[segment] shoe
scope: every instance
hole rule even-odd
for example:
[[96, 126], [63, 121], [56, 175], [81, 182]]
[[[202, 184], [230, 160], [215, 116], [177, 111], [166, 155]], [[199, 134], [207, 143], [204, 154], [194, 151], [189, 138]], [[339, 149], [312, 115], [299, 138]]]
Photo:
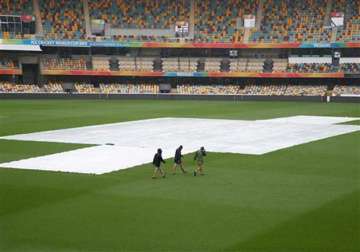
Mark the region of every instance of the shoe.
[[166, 175], [163, 175], [162, 178], [166, 178]]
[[152, 179], [156, 179], [156, 177], [152, 177]]
[[195, 177], [197, 174], [195, 170], [193, 174]]

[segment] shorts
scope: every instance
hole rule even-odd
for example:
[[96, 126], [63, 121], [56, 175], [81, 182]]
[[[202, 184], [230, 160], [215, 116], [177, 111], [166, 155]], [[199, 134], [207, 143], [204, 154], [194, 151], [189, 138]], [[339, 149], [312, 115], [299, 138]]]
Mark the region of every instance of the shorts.
[[202, 166], [204, 163], [204, 161], [200, 160], [198, 160], [197, 163], [197, 165]]
[[174, 160], [174, 163], [178, 165], [181, 165], [182, 163], [182, 161], [180, 160]]

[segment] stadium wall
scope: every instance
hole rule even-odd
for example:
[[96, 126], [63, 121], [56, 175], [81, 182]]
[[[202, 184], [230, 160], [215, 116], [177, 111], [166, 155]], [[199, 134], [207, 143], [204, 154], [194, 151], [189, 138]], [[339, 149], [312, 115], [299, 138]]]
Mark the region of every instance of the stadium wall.
[[[163, 94], [74, 94], [64, 93], [60, 94], [58, 93], [54, 94], [46, 93], [0, 93], [0, 99], [65, 99], [107, 99], [111, 100], [122, 99], [138, 99], [161, 100], [196, 100], [219, 101], [293, 101], [316, 102], [326, 102], [328, 97], [322, 96], [266, 96], [250, 95], [252, 96], [244, 95], [185, 95]], [[330, 97], [330, 102], [351, 102], [360, 103], [360, 97]]]

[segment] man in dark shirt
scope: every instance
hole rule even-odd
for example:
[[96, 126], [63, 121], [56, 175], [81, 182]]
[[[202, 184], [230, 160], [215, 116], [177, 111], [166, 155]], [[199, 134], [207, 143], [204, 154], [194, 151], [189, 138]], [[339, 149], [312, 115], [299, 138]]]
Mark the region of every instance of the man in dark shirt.
[[176, 168], [179, 166], [184, 175], [186, 172], [183, 167], [182, 163], [182, 159], [183, 155], [182, 156], [181, 152], [183, 148], [182, 144], [181, 146], [180, 144], [179, 148], [176, 149], [174, 160], [173, 173], [175, 176], [176, 172]]
[[164, 163], [165, 165], [165, 162], [162, 157], [162, 150], [159, 148], [154, 156], [153, 160], [153, 164], [155, 168], [154, 171], [152, 178], [154, 179], [157, 178], [157, 174], [160, 173], [163, 178], [165, 178], [165, 173], [162, 169], [161, 167], [161, 163]]

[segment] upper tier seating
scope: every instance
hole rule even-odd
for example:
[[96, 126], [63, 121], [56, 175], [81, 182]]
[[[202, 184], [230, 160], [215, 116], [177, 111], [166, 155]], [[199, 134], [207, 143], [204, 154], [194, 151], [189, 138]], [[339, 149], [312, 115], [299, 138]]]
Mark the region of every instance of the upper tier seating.
[[[202, 0], [194, 3], [194, 42], [244, 42], [245, 32], [243, 24], [244, 16], [251, 14], [256, 16], [261, 7], [262, 19], [259, 25], [260, 29], [254, 28], [250, 30], [249, 42], [329, 42], [333, 39], [340, 42], [360, 41], [360, 0], [340, 0], [332, 1], [332, 7], [330, 12], [344, 12], [345, 23], [343, 27], [337, 27], [334, 33], [327, 22], [331, 17], [327, 9], [328, 0], [264, 0], [262, 6], [259, 0]], [[90, 19], [101, 19], [113, 27], [139, 29], [174, 29], [176, 21], [190, 21], [191, 0], [159, 0], [155, 1], [143, 0], [88, 0], [89, 6]], [[54, 39], [85, 39], [85, 22], [83, 1], [59, 0], [38, 0], [45, 38]], [[0, 0], [0, 14], [7, 15], [20, 15], [24, 14], [35, 15], [32, 0]], [[113, 36], [113, 39], [124, 41], [173, 41], [174, 39], [167, 36], [157, 36], [153, 34], [142, 36], [134, 34], [130, 36], [122, 35]], [[23, 38], [18, 34], [14, 35], [5, 30], [0, 32], [0, 38]]]
[[83, 7], [82, 1], [60, 0], [39, 0], [41, 15], [42, 23], [43, 21], [44, 34], [46, 38], [57, 39], [83, 39], [85, 34], [85, 29]]
[[256, 15], [256, 11], [259, 0], [203, 0], [201, 1], [195, 1], [196, 4], [195, 9], [195, 40], [205, 42], [241, 42], [243, 39], [243, 28], [239, 27], [237, 24], [242, 22], [244, 15], [252, 14]]
[[163, 0], [152, 1], [146, 0], [89, 0], [90, 18], [102, 19], [111, 26], [125, 28], [135, 28], [139, 29], [148, 28], [166, 29], [173, 28], [177, 20], [178, 21], [189, 21], [190, 4], [190, 0], [181, 0], [177, 1]]
[[254, 32], [249, 41], [256, 42], [291, 42], [298, 41], [315, 42], [330, 41], [331, 35], [331, 29], [324, 28], [326, 2], [323, 0], [304, 0], [300, 1], [286, 0], [265, 0], [263, 14], [264, 12], [264, 17], [261, 23], [260, 31]]
[[[32, 0], [0, 0], [0, 15], [33, 15], [33, 5]], [[13, 32], [9, 32], [8, 28], [5, 26], [1, 27], [0, 28], [0, 40], [1, 38], [8, 39], [17, 39], [26, 38], [30, 35], [26, 34], [23, 34], [22, 35], [20, 31]]]
[[333, 12], [344, 12], [344, 20], [345, 26], [337, 28], [337, 34], [336, 41], [343, 41], [347, 42], [352, 41], [360, 41], [360, 4], [359, 0], [337, 0], [333, 2]]
[[32, 15], [33, 13], [33, 5], [32, 0], [0, 0], [0, 15]]

